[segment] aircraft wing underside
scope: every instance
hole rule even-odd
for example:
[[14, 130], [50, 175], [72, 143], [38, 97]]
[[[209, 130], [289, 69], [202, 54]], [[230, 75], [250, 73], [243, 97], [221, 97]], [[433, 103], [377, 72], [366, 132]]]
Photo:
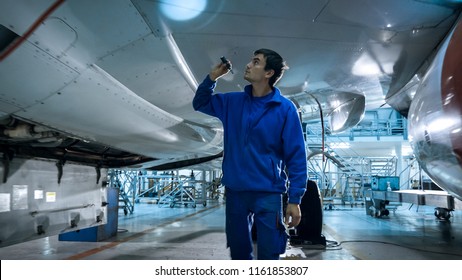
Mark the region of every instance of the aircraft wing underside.
[[305, 121], [315, 118], [319, 115], [318, 101], [329, 120], [332, 132], [342, 131], [358, 123], [367, 109], [386, 105], [386, 96], [402, 91], [419, 71], [423, 71], [458, 18], [461, 4], [456, 1], [291, 1], [287, 2], [245, 1], [194, 1], [183, 6], [173, 1], [130, 0], [107, 1], [50, 1], [11, 1], [0, 3], [1, 60], [0, 65], [0, 113], [3, 134], [0, 141], [5, 154], [25, 154], [106, 166], [130, 166], [150, 168], [176, 162], [181, 166], [220, 157], [222, 150], [222, 128], [218, 120], [194, 111], [191, 102], [198, 85], [223, 54], [233, 63], [234, 73], [223, 77], [215, 90], [221, 92], [240, 90], [245, 86], [243, 71], [254, 50], [263, 47], [275, 49], [286, 59], [290, 68], [278, 85], [286, 96], [298, 105]]

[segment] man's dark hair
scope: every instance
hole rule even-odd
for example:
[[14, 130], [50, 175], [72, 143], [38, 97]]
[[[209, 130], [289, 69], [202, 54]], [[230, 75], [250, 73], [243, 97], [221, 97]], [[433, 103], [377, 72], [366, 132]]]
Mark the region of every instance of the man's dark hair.
[[268, 84], [272, 87], [279, 81], [282, 76], [284, 72], [288, 67], [282, 57], [276, 52], [272, 50], [263, 48], [261, 49], [254, 51], [254, 55], [262, 54], [265, 57], [266, 61], [265, 71], [272, 70], [274, 70], [274, 74], [270, 79]]

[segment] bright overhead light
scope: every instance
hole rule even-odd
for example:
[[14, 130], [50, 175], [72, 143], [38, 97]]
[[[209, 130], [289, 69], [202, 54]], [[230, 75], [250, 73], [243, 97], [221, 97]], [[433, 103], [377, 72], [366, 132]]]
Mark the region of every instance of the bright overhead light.
[[426, 129], [430, 131], [430, 132], [435, 133], [447, 130], [447, 129], [455, 127], [456, 128], [460, 127], [460, 122], [458, 118], [452, 117], [440, 117], [442, 118], [437, 118], [430, 121]]
[[207, 0], [190, 0], [186, 1], [182, 0], [166, 0], [160, 4], [160, 8], [163, 14], [173, 20], [184, 21], [192, 19], [196, 17], [203, 12], [207, 4]]

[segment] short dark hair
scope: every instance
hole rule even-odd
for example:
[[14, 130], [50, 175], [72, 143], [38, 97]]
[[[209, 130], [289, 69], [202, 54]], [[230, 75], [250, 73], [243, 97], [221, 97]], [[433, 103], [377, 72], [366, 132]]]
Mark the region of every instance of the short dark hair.
[[255, 50], [254, 55], [262, 54], [264, 56], [266, 60], [266, 64], [265, 69], [266, 71], [270, 70], [274, 70], [274, 74], [271, 78], [270, 77], [269, 84], [272, 88], [281, 78], [282, 77], [285, 70], [289, 69], [282, 57], [276, 52], [272, 50], [262, 48], [262, 49]]

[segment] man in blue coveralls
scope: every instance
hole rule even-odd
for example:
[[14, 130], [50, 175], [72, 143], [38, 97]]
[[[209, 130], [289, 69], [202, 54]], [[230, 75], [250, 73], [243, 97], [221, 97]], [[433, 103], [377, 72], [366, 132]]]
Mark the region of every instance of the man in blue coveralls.
[[[251, 84], [246, 86], [243, 92], [213, 93], [217, 80], [228, 73], [231, 68], [230, 62], [217, 64], [199, 86], [193, 101], [193, 109], [221, 119], [224, 130], [224, 152], [222, 169], [223, 173], [222, 182], [226, 189], [226, 236], [232, 259], [253, 259], [253, 248], [251, 234], [251, 228], [255, 222], [257, 237], [257, 259], [279, 259], [279, 255], [285, 252], [288, 237], [285, 226], [294, 227], [300, 223], [301, 215], [299, 204], [306, 188], [307, 176], [306, 153], [301, 123], [296, 108], [292, 102], [281, 95], [279, 89], [274, 86], [287, 68], [285, 62], [279, 54], [269, 49], [260, 49], [255, 52], [250, 62], [246, 65], [244, 77]], [[283, 195], [287, 192], [288, 198], [285, 216], [283, 216]]]

